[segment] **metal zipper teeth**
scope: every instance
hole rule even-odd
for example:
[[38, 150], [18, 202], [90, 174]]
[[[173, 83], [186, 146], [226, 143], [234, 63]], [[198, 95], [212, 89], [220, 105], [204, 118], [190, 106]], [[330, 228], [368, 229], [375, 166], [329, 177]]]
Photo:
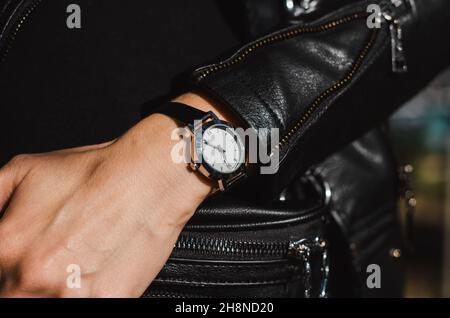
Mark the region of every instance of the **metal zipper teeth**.
[[379, 30], [375, 28], [368, 42], [359, 55], [348, 74], [341, 80], [330, 87], [315, 99], [311, 105], [303, 115], [297, 122], [281, 140], [278, 145], [275, 146], [275, 149], [280, 149], [284, 147], [298, 130], [302, 127], [321, 103], [328, 97], [333, 93], [342, 88], [348, 85], [355, 75], [360, 68], [362, 64], [376, 40]]
[[[191, 250], [202, 253], [221, 254], [247, 255], [252, 256], [256, 255], [275, 256], [283, 256], [288, 255], [291, 241], [273, 242], [249, 241], [209, 238], [188, 236], [182, 234], [179, 238], [175, 245], [175, 250]], [[320, 217], [325, 213], [321, 210], [316, 210], [299, 217], [298, 221], [305, 222]]]
[[290, 29], [280, 33], [271, 35], [256, 42], [250, 45], [241, 52], [227, 60], [220, 62], [219, 64], [210, 66], [200, 71], [200, 75], [197, 76], [197, 80], [202, 80], [213, 73], [231, 66], [241, 61], [251, 53], [270, 44], [291, 38], [303, 33], [311, 33], [323, 31], [334, 28], [342, 24], [364, 17], [368, 16], [367, 12], [353, 14], [321, 25], [315, 26], [303, 26], [292, 29]]
[[211, 296], [207, 296], [191, 294], [187, 294], [175, 292], [148, 292], [150, 293], [145, 293], [142, 298], [214, 298]]
[[[267, 45], [293, 37], [303, 33], [311, 33], [324, 31], [335, 28], [342, 24], [350, 22], [359, 19], [365, 19], [369, 16], [367, 12], [359, 12], [318, 26], [300, 27], [264, 38], [245, 49], [243, 52], [228, 60], [207, 68], [196, 78], [199, 82], [211, 74], [218, 71], [229, 67], [241, 61], [252, 52]], [[282, 139], [278, 144], [274, 146], [274, 150], [278, 150], [285, 146], [291, 138], [309, 118], [313, 112], [325, 98], [329, 96], [338, 89], [347, 85], [355, 75], [374, 43], [379, 29], [374, 29], [371, 38], [359, 55], [348, 74], [341, 80], [322, 93], [311, 105], [304, 114]]]
[[181, 236], [175, 245], [175, 249], [181, 251], [181, 250], [194, 251], [202, 253], [234, 255], [259, 256], [284, 256], [288, 254], [289, 248], [289, 242], [272, 242], [250, 241], [237, 241], [225, 239], [214, 239], [194, 237]]
[[34, 11], [37, 7], [44, 0], [34, 0], [22, 15], [17, 24], [14, 30], [9, 36], [6, 41], [6, 47], [4, 52], [1, 57], [0, 62], [3, 62], [7, 56], [12, 46], [12, 44], [16, 38], [18, 33], [27, 19]]

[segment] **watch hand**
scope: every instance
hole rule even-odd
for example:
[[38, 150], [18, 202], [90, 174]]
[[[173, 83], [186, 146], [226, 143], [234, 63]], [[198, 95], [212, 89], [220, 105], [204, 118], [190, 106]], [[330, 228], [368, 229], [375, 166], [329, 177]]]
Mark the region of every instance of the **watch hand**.
[[226, 150], [222, 148], [222, 147], [218, 145], [217, 148], [218, 150], [225, 154], [226, 152]]
[[221, 151], [223, 160], [225, 165], [229, 168], [232, 169], [234, 166], [227, 161], [226, 152], [224, 149], [219, 146], [218, 146], [214, 148], [220, 151]]
[[215, 146], [207, 142], [207, 140], [203, 139], [205, 140], [203, 140], [205, 144], [223, 153], [227, 153], [226, 152], [223, 148], [219, 146]]
[[215, 146], [209, 143], [208, 142], [205, 138], [203, 141], [207, 146], [209, 146], [214, 149], [218, 151], [218, 152], [222, 154], [223, 161], [226, 166], [231, 169], [234, 167], [232, 164], [228, 163], [227, 159], [226, 158], [226, 150], [224, 149], [220, 146], [219, 145]]
[[234, 165], [228, 162], [226, 158], [225, 151], [223, 154], [223, 159], [226, 166], [231, 169], [234, 168]]

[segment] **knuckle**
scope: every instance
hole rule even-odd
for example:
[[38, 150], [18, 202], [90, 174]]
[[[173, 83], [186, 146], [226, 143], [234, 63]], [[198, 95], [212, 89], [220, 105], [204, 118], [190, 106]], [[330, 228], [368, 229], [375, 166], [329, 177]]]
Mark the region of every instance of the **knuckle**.
[[21, 164], [27, 161], [31, 156], [32, 155], [26, 154], [20, 154], [13, 157], [8, 164], [8, 165], [12, 166], [16, 166]]
[[53, 267], [49, 265], [51, 263], [43, 259], [32, 259], [34, 260], [22, 262], [19, 268], [19, 273], [18, 286], [20, 290], [28, 292], [40, 291], [44, 291], [49, 292], [49, 291], [58, 290], [62, 284], [57, 277], [58, 277], [57, 273]]
[[9, 263], [8, 264], [18, 259], [19, 255], [20, 248], [18, 240], [16, 238], [16, 234], [15, 227], [4, 222], [0, 227], [0, 264], [4, 264]]
[[4, 177], [8, 178], [12, 176], [22, 176], [26, 173], [34, 169], [39, 162], [40, 155], [36, 154], [22, 154], [14, 157], [5, 165], [0, 169], [0, 180]]
[[29, 162], [30, 158], [34, 155], [25, 154], [21, 154], [13, 157], [0, 171], [0, 173], [6, 173], [11, 172], [18, 168], [22, 167], [27, 162]]

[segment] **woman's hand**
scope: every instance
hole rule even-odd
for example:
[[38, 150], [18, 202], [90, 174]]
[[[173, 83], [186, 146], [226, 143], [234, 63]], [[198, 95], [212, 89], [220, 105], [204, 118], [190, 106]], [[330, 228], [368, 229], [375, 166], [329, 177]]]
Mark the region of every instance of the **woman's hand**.
[[[172, 147], [176, 141], [171, 141], [171, 132], [177, 127], [174, 121], [162, 115], [152, 115], [133, 128], [122, 137], [109, 143], [42, 154], [18, 156], [0, 170], [0, 205], [4, 210], [4, 215], [0, 221], [0, 296], [98, 297], [137, 297], [142, 294], [166, 262], [183, 227], [211, 189], [211, 185], [195, 173], [189, 171], [185, 165], [173, 163], [170, 157]], [[75, 268], [81, 269], [81, 286], [73, 286], [70, 281]]]

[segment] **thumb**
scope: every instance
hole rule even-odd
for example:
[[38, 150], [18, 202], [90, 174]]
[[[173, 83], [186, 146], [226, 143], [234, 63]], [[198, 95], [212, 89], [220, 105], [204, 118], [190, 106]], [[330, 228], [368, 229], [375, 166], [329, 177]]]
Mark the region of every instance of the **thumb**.
[[15, 157], [3, 167], [0, 170], [0, 211], [2, 211], [17, 187], [25, 177], [30, 169], [29, 158], [31, 157], [28, 155], [20, 155]]

